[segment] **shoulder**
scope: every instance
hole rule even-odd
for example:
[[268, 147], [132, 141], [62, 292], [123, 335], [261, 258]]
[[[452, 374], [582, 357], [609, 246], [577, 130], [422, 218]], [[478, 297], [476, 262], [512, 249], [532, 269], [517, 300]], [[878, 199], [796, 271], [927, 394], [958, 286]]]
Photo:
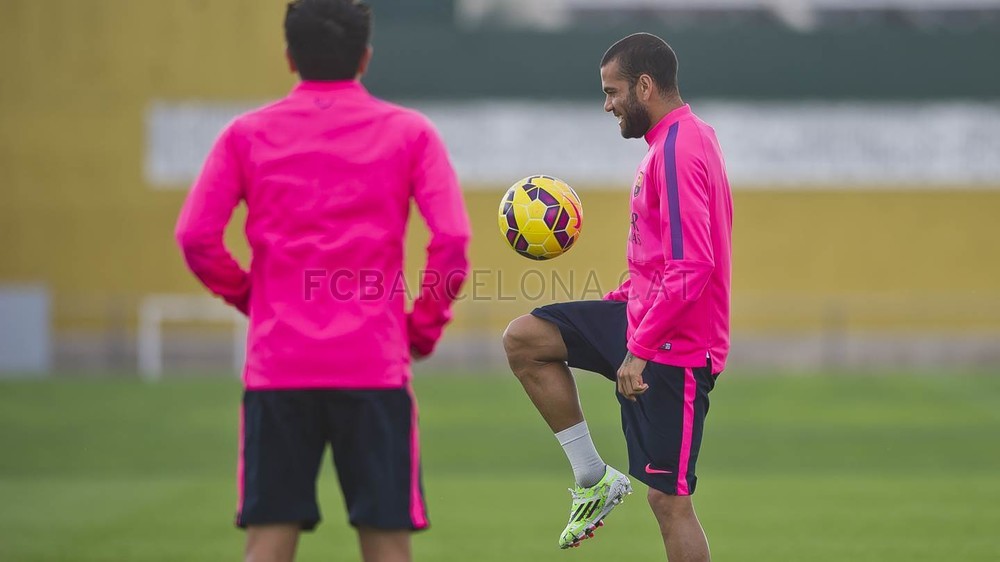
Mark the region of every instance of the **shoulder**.
[[678, 130], [676, 143], [679, 150], [688, 151], [695, 149], [700, 152], [703, 144], [707, 139], [714, 138], [715, 133], [713, 128], [695, 115], [694, 115], [680, 121]]
[[681, 120], [676, 124], [677, 130], [672, 141], [666, 138], [661, 151], [666, 159], [673, 159], [678, 165], [691, 164], [702, 166], [713, 160], [713, 154], [718, 146], [714, 129], [704, 121], [693, 115]]
[[418, 133], [422, 133], [430, 131], [437, 131], [431, 120], [424, 114], [416, 109], [388, 102], [382, 100], [378, 100], [383, 106], [394, 125], [408, 129]]
[[707, 171], [711, 168], [711, 159], [706, 148], [710, 143], [705, 139], [712, 129], [694, 115], [684, 118], [671, 125], [671, 129], [649, 150], [651, 180], [657, 185], [679, 181], [684, 184], [688, 184], [692, 181], [703, 183], [708, 175]]
[[364, 96], [358, 101], [363, 107], [366, 112], [375, 118], [390, 119], [395, 126], [406, 126], [418, 128], [429, 121], [425, 116], [415, 109], [396, 103], [391, 102], [378, 97], [366, 91]]
[[648, 166], [662, 166], [677, 162], [694, 159], [700, 159], [704, 152], [702, 140], [705, 134], [702, 128], [702, 122], [692, 116], [680, 120], [670, 125], [666, 132], [651, 145], [647, 157]]
[[239, 114], [229, 122], [224, 131], [234, 137], [242, 137], [251, 136], [255, 131], [267, 129], [274, 116], [279, 113], [287, 106], [288, 98], [283, 98], [249, 110]]
[[718, 144], [717, 134], [715, 130], [712, 126], [695, 115], [692, 115], [687, 121], [685, 131], [688, 140], [692, 142], [697, 142], [706, 147]]
[[384, 102], [389, 113], [386, 123], [392, 130], [397, 131], [400, 136], [407, 144], [410, 149], [420, 152], [428, 147], [438, 147], [443, 146], [444, 140], [441, 134], [430, 118], [416, 109], [386, 102]]

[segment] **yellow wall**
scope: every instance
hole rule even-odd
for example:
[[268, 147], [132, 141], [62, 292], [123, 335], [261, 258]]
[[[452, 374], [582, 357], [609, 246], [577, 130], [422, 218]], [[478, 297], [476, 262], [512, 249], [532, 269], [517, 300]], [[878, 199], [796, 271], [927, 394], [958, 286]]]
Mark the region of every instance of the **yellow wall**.
[[172, 0], [164, 2], [149, 0], [3, 0], [0, 9], [0, 133], [0, 281], [44, 281], [54, 290], [57, 320], [61, 323], [89, 323], [125, 303], [126, 315], [140, 293], [195, 290], [174, 249], [171, 230], [183, 193], [150, 190], [142, 180], [143, 113], [152, 99], [264, 99], [281, 95], [294, 83], [284, 66], [281, 27], [284, 2], [267, 0]]
[[[996, 329], [999, 310], [985, 311], [983, 303], [994, 307], [1000, 300], [1000, 242], [994, 217], [1000, 210], [1000, 190], [869, 190], [737, 190], [734, 196], [734, 327], [745, 329], [815, 327], [826, 321], [827, 307], [833, 305], [853, 307], [845, 312], [866, 327], [913, 325], [932, 328], [940, 324], [965, 327], [984, 317]], [[532, 264], [507, 249], [494, 223], [499, 190], [469, 193], [468, 202], [476, 232], [472, 250], [476, 268], [501, 268], [510, 293], [517, 289], [517, 278], [526, 267], [558, 270], [565, 279], [570, 271], [575, 272], [579, 291], [587, 269], [596, 268], [603, 286], [612, 286], [624, 269], [624, 243], [627, 230], [627, 196], [621, 191], [581, 191], [586, 217], [584, 233], [578, 246], [557, 261]], [[531, 303], [492, 302], [478, 305], [475, 313], [488, 314], [494, 327], [503, 323], [503, 319], [530, 309]]]
[[[130, 0], [4, 0], [0, 8], [0, 147], [0, 282], [44, 282], [53, 290], [57, 324], [64, 327], [103, 326], [110, 316], [131, 319], [138, 298], [147, 292], [196, 292], [200, 290], [183, 267], [172, 240], [172, 226], [184, 192], [151, 190], [142, 180], [143, 113], [152, 99], [251, 100], [282, 96], [294, 82], [284, 67], [280, 23], [283, 1]], [[944, 299], [1000, 299], [1000, 271], [995, 219], [1000, 207], [1000, 190], [743, 190], [736, 193], [735, 280], [737, 324], [749, 329], [769, 323], [768, 302], [794, 308], [796, 298], [819, 311], [828, 297], [901, 296], [917, 302], [926, 295]], [[501, 186], [467, 193], [476, 234], [472, 252], [476, 269], [502, 271], [509, 296], [525, 268], [575, 273], [579, 284], [594, 267], [604, 288], [612, 285], [624, 268], [625, 196], [616, 190], [581, 189], [588, 221], [580, 245], [558, 261], [535, 265], [505, 248], [494, 219]], [[456, 323], [469, 329], [484, 323], [492, 328], [533, 306], [529, 302], [462, 303]], [[495, 276], [485, 275], [484, 295], [496, 286]], [[419, 255], [420, 235], [410, 242], [412, 256]], [[773, 295], [790, 295], [793, 300], [774, 300]]]

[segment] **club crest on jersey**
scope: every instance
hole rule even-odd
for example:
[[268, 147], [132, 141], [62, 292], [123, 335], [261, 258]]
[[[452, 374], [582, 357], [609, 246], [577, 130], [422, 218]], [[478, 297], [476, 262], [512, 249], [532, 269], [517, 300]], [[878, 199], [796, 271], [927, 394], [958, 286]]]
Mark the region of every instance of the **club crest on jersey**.
[[642, 186], [644, 178], [644, 171], [639, 171], [636, 181], [633, 188], [633, 197], [638, 196]]

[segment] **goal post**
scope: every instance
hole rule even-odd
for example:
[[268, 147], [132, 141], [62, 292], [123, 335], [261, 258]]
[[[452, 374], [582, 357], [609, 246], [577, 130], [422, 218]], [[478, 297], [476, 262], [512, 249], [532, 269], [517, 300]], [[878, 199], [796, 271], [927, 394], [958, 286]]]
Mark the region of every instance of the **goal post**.
[[171, 323], [195, 323], [232, 324], [232, 368], [238, 374], [242, 372], [245, 357], [247, 324], [245, 318], [237, 311], [213, 297], [178, 294], [152, 294], [142, 298], [139, 308], [138, 321], [137, 353], [139, 374], [143, 380], [156, 381], [162, 379], [163, 367], [164, 327]]

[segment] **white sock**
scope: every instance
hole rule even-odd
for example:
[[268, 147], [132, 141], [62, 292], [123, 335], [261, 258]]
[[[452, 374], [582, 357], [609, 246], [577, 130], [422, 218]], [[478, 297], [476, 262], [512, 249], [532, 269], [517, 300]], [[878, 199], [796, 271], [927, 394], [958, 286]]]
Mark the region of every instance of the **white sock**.
[[588, 487], [592, 486], [601, 480], [605, 473], [606, 465], [598, 453], [592, 440], [586, 421], [583, 421], [571, 427], [556, 433], [555, 436], [561, 445], [571, 464], [577, 486]]

